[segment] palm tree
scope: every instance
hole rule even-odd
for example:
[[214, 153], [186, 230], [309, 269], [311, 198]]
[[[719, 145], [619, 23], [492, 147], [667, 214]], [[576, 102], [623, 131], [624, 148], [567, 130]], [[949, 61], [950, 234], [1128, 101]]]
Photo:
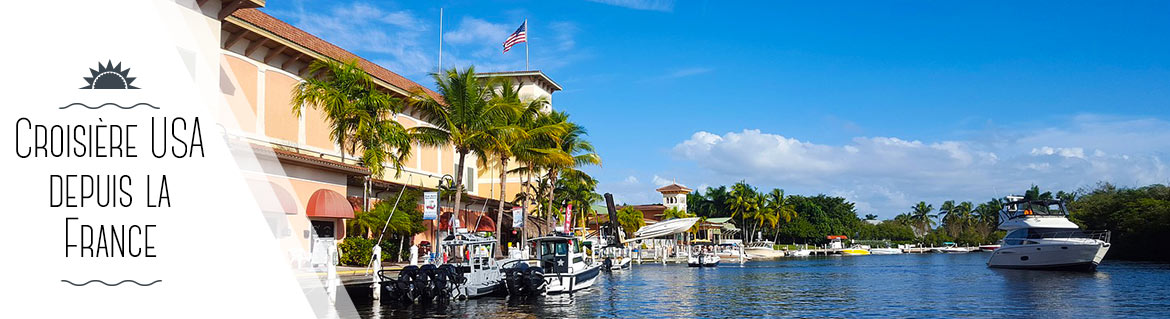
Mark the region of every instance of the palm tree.
[[629, 206], [625, 206], [617, 211], [618, 221], [626, 235], [626, 237], [633, 237], [634, 233], [643, 226], [645, 225], [644, 215], [641, 211]]
[[[588, 133], [584, 127], [568, 121], [568, 114], [554, 111], [550, 113], [548, 119], [555, 123], [565, 123], [565, 129], [555, 144], [557, 150], [553, 156], [547, 156], [544, 164], [547, 170], [547, 182], [556, 182], [558, 174], [576, 171], [578, 167], [589, 165], [601, 165], [601, 159], [590, 142], [583, 138]], [[552, 213], [555, 188], [550, 187], [546, 209], [550, 224], [554, 215]], [[557, 159], [568, 159], [568, 161], [556, 160]]]
[[360, 162], [375, 175], [380, 175], [387, 160], [393, 165], [396, 171], [400, 171], [402, 162], [410, 153], [412, 137], [404, 127], [392, 118], [395, 114], [402, 111], [404, 107], [400, 100], [379, 90], [369, 75], [354, 61], [344, 63], [331, 60], [320, 60], [312, 62], [307, 70], [309, 75], [292, 89], [292, 111], [299, 119], [305, 107], [322, 111], [330, 127], [330, 136], [341, 149], [341, 158], [344, 163], [346, 153], [355, 153], [359, 147], [363, 150]]
[[[741, 225], [746, 226], [745, 220], [747, 216], [759, 210], [759, 204], [758, 200], [759, 196], [756, 195], [756, 190], [744, 181], [740, 181], [733, 186], [726, 203], [731, 212], [730, 216], [733, 220], [736, 215], [741, 216]], [[748, 240], [747, 235], [751, 234], [745, 234], [745, 241]]]
[[[548, 156], [555, 156], [555, 152], [549, 150], [546, 145], [557, 141], [560, 134], [564, 132], [566, 124], [562, 122], [554, 123], [538, 122], [541, 111], [550, 104], [547, 99], [542, 97], [525, 103], [519, 97], [518, 87], [512, 85], [511, 81], [502, 79], [491, 85], [500, 88], [492, 102], [504, 105], [510, 105], [519, 110], [503, 118], [500, 124], [518, 128], [516, 134], [498, 137], [498, 143], [487, 151], [498, 161], [500, 190], [498, 212], [500, 212], [496, 221], [496, 230], [501, 229], [505, 202], [504, 197], [507, 191], [506, 177], [509, 172], [507, 168], [510, 160], [515, 157], [522, 161], [526, 159], [530, 160]], [[489, 157], [481, 157], [481, 166], [490, 167]], [[497, 257], [502, 256], [502, 250], [496, 250]], [[503, 241], [503, 236], [499, 236], [499, 240]]]
[[935, 224], [934, 219], [937, 215], [930, 214], [933, 210], [933, 206], [921, 201], [916, 205], [911, 207], [912, 211], [910, 212], [909, 221], [915, 225], [918, 237], [919, 236], [925, 235], [929, 229], [933, 228]]
[[1052, 193], [1048, 191], [1041, 193], [1039, 187], [1033, 184], [1030, 189], [1026, 191], [1023, 200], [1038, 200], [1053, 199]]
[[[467, 154], [474, 154], [480, 157], [486, 157], [489, 150], [505, 148], [500, 140], [516, 134], [516, 128], [502, 123], [508, 116], [513, 116], [516, 111], [513, 104], [492, 102], [497, 92], [490, 86], [491, 79], [485, 81], [476, 76], [474, 66], [461, 71], [453, 68], [440, 74], [431, 74], [436, 82], [437, 91], [442, 98], [442, 102], [417, 88], [413, 93], [412, 105], [420, 114], [420, 118], [434, 126], [419, 126], [412, 128], [420, 145], [439, 147], [451, 144], [458, 155], [455, 178], [455, 188], [461, 193], [463, 189], [463, 181], [465, 174], [465, 162]], [[462, 196], [456, 196], [454, 203], [454, 210], [457, 214], [461, 207]]]
[[795, 205], [788, 201], [788, 198], [785, 194], [783, 189], [774, 189], [766, 195], [766, 207], [775, 214], [777, 218], [777, 222], [774, 222], [772, 226], [775, 234], [774, 241], [778, 241], [779, 233], [779, 228], [776, 224], [781, 219], [786, 223], [790, 223], [793, 218], [797, 217], [797, 213], [795, 210]]
[[591, 205], [597, 201], [601, 200], [602, 196], [594, 191], [598, 181], [580, 171], [574, 170], [568, 172], [559, 178], [556, 189], [558, 190], [556, 197], [561, 202], [573, 205], [573, 213], [574, 219], [580, 227], [585, 227], [586, 219], [592, 216], [596, 216]]
[[666, 220], [679, 218], [683, 218], [694, 217], [694, 215], [688, 213], [688, 212], [681, 210], [676, 207], [671, 207], [663, 211], [662, 220]]

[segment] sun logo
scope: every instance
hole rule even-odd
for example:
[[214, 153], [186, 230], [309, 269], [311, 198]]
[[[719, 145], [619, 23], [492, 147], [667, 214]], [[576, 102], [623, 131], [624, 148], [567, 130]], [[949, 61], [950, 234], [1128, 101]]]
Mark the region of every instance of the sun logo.
[[136, 78], [134, 77], [128, 77], [129, 68], [122, 70], [120, 62], [117, 66], [112, 65], [112, 62], [108, 60], [106, 65], [101, 65], [99, 61], [97, 70], [90, 68], [91, 76], [83, 78], [90, 84], [79, 89], [139, 89], [131, 84]]

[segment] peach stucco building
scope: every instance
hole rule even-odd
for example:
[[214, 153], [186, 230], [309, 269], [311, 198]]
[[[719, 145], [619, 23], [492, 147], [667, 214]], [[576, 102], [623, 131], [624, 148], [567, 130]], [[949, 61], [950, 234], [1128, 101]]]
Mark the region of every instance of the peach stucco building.
[[[498, 167], [479, 167], [475, 155], [468, 155], [465, 172], [456, 172], [457, 155], [451, 146], [435, 148], [416, 146], [405, 163], [400, 176], [394, 176], [394, 170], [389, 168], [384, 176], [370, 176], [369, 170], [359, 166], [354, 154], [345, 154], [329, 136], [329, 127], [322, 112], [307, 107], [299, 118], [291, 110], [292, 89], [301, 81], [308, 65], [316, 60], [357, 61], [386, 92], [405, 98], [408, 92], [420, 88], [433, 95], [432, 91], [393, 72], [253, 8], [238, 8], [223, 16], [220, 36], [221, 52], [221, 88], [229, 110], [221, 118], [232, 118], [234, 122], [225, 124], [225, 129], [234, 141], [246, 143], [260, 157], [269, 157], [273, 165], [260, 170], [276, 191], [275, 197], [282, 203], [269, 210], [280, 211], [288, 217], [288, 237], [297, 239], [305, 246], [312, 245], [312, 238], [344, 238], [346, 233], [344, 221], [365, 205], [399, 191], [404, 186], [419, 189], [434, 189], [443, 177], [462, 173], [471, 201], [465, 201], [461, 210], [495, 219], [500, 190]], [[487, 75], [511, 78], [518, 85], [522, 98], [550, 97], [562, 88], [541, 71], [496, 72]], [[520, 176], [507, 175], [505, 199], [510, 202], [520, 190]], [[409, 109], [395, 119], [407, 128], [430, 124], [420, 120]], [[428, 231], [414, 238], [414, 242], [433, 241], [434, 232]], [[510, 215], [504, 215], [505, 231], [510, 229]], [[451, 203], [443, 203], [444, 211], [452, 211]]]

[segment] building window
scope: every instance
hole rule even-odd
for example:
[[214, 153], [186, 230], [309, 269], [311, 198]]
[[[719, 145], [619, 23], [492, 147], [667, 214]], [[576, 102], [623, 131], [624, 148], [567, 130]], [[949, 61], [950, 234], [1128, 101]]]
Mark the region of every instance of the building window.
[[[475, 168], [470, 165], [465, 165], [464, 169], [463, 184], [465, 189], [467, 193], [471, 194], [476, 192], [477, 187], [476, 178], [476, 172]], [[452, 171], [458, 171], [458, 164], [455, 164], [455, 169]]]

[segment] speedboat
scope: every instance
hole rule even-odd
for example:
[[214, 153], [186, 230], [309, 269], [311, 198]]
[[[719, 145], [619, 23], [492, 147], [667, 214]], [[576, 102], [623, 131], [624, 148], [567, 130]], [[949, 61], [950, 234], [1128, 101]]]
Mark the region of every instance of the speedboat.
[[891, 248], [887, 247], [885, 248], [872, 248], [869, 250], [870, 254], [875, 255], [886, 255], [901, 254], [904, 252], [900, 249], [896, 248]]
[[692, 217], [688, 218], [678, 218], [661, 221], [652, 225], [645, 226], [636, 231], [634, 235], [635, 238], [651, 238], [675, 234], [684, 232], [692, 227], [699, 219], [696, 217]]
[[750, 260], [754, 257], [746, 253], [742, 246], [740, 240], [724, 240], [715, 246], [715, 253], [722, 261], [735, 262], [740, 262]]
[[967, 248], [963, 247], [958, 247], [956, 243], [952, 242], [944, 242], [944, 247], [934, 248], [933, 247], [932, 252], [937, 253], [967, 253], [971, 251]]
[[812, 251], [807, 249], [799, 249], [797, 250], [790, 251], [789, 250], [788, 255], [792, 257], [806, 257], [811, 255]]
[[868, 247], [861, 245], [855, 245], [848, 248], [842, 249], [840, 250], [841, 254], [849, 256], [867, 255], [871, 254]]
[[783, 251], [775, 250], [773, 242], [765, 240], [753, 242], [743, 249], [747, 255], [756, 258], [774, 258], [781, 257], [784, 255]]
[[693, 241], [688, 255], [688, 267], [716, 267], [720, 261], [720, 257], [716, 254], [714, 245], [712, 245], [710, 241]]
[[574, 237], [561, 235], [552, 235], [528, 240], [539, 257], [539, 267], [543, 269], [543, 277], [545, 285], [545, 290], [548, 294], [569, 293], [591, 287], [600, 271], [601, 264], [582, 251], [582, 239]]
[[1002, 242], [1001, 247], [993, 251], [986, 265], [995, 268], [1034, 269], [1094, 271], [1103, 259], [1111, 245], [1109, 231], [1090, 231], [1082, 230], [1067, 218], [1068, 214], [1063, 201], [1057, 200], [1024, 200], [1020, 197], [1009, 197], [1010, 202], [1005, 204], [1001, 213], [1002, 222], [998, 227], [1008, 232]]

